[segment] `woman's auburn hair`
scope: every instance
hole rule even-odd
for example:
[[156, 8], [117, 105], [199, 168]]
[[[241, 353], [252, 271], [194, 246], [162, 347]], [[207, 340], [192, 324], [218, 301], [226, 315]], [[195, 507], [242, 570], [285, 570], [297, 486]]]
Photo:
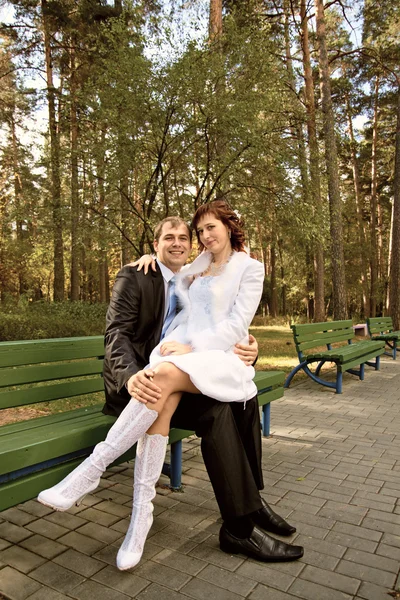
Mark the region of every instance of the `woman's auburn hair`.
[[206, 215], [211, 214], [225, 225], [231, 233], [230, 240], [232, 249], [238, 252], [245, 251], [244, 247], [245, 245], [244, 224], [242, 220], [225, 200], [221, 199], [217, 199], [215, 200], [201, 205], [195, 213], [191, 225], [194, 230], [195, 230], [198, 242], [199, 252], [203, 251], [205, 247], [200, 241], [200, 237], [197, 231], [197, 227], [200, 220]]

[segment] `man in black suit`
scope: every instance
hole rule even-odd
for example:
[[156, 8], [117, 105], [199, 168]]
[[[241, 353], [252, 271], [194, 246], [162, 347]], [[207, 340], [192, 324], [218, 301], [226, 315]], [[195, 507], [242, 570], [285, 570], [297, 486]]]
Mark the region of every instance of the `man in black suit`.
[[[201, 395], [193, 395], [185, 393], [172, 419], [171, 426], [195, 431], [201, 439], [202, 454], [224, 522], [220, 535], [221, 548], [229, 552], [241, 552], [259, 560], [271, 561], [296, 559], [302, 555], [302, 549], [276, 540], [261, 531], [257, 526], [280, 535], [291, 535], [295, 530], [270, 508], [262, 499], [258, 490], [263, 488], [261, 464], [261, 442], [258, 403], [256, 397], [247, 402], [245, 411], [242, 403], [223, 403]], [[106, 320], [104, 375], [106, 396], [105, 413], [118, 416], [132, 397], [144, 403], [156, 403], [160, 389], [151, 380], [152, 372], [145, 369], [151, 352], [160, 340], [163, 324], [168, 308], [168, 287], [170, 279], [185, 264], [191, 249], [191, 232], [185, 221], [171, 216], [163, 221], [156, 227], [154, 247], [157, 253], [157, 268], [147, 275], [130, 266], [123, 267], [117, 276]], [[238, 350], [245, 362], [253, 362], [256, 353], [248, 346]]]

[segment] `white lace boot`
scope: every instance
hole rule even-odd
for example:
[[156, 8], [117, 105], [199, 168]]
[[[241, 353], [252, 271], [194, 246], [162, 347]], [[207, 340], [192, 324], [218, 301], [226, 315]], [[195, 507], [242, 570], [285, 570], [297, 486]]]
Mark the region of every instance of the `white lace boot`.
[[117, 567], [121, 570], [127, 570], [137, 565], [142, 557], [145, 542], [153, 521], [153, 506], [152, 501], [156, 494], [155, 487], [161, 473], [164, 461], [168, 438], [159, 434], [150, 435], [146, 434], [138, 442], [135, 462], [134, 479], [134, 489], [131, 521], [125, 538], [117, 556]]
[[108, 466], [133, 446], [159, 416], [156, 411], [148, 409], [145, 404], [132, 399], [110, 429], [105, 440], [96, 445], [91, 455], [57, 485], [41, 492], [38, 497], [38, 501], [58, 511], [66, 511], [75, 504], [79, 504], [85, 495], [93, 491], [98, 487], [101, 476]]

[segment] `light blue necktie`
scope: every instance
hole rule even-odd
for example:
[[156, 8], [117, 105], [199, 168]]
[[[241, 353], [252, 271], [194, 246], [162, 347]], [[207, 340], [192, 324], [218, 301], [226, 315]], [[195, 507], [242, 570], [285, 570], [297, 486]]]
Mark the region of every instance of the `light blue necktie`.
[[173, 276], [169, 282], [168, 294], [169, 300], [169, 305], [168, 310], [163, 326], [161, 336], [161, 341], [165, 335], [167, 330], [176, 314], [177, 301], [177, 297], [175, 291], [175, 279]]

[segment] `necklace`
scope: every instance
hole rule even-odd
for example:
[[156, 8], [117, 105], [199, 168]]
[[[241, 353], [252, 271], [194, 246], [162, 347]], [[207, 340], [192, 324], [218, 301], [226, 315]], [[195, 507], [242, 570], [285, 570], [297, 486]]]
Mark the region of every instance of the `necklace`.
[[220, 275], [220, 274], [225, 266], [229, 261], [231, 258], [233, 254], [233, 249], [230, 254], [221, 264], [217, 265], [214, 264], [214, 257], [210, 264], [208, 269], [211, 276], [215, 276]]

